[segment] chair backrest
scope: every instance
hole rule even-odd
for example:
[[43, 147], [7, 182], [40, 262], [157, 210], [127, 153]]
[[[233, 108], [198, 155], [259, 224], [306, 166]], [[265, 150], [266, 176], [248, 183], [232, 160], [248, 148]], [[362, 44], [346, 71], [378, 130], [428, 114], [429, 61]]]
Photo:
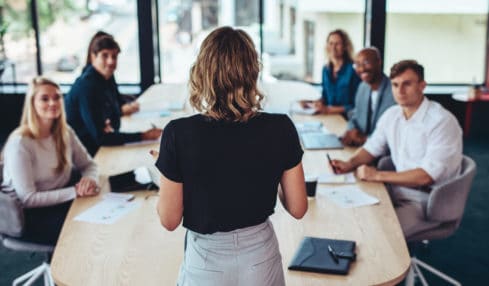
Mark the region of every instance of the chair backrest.
[[[417, 241], [446, 238], [455, 232], [460, 224], [464, 211], [466, 203], [476, 171], [476, 163], [469, 157], [464, 155], [462, 161], [461, 170], [460, 174], [448, 180], [442, 184], [432, 189], [428, 198], [426, 213], [426, 223], [431, 225], [435, 222], [441, 223], [429, 228], [425, 228], [421, 231], [410, 235], [406, 240], [411, 241]], [[396, 170], [392, 162], [390, 156], [380, 159], [377, 167], [382, 170]]]
[[476, 163], [469, 157], [463, 156], [461, 169], [461, 173], [440, 185], [432, 190], [429, 197], [427, 207], [427, 217], [429, 221], [450, 222], [457, 222], [457, 227], [462, 219], [466, 203], [476, 171]]
[[[24, 224], [24, 216], [21, 202], [14, 191], [10, 191], [4, 190], [0, 187], [0, 233], [12, 237], [21, 237], [22, 235]], [[0, 186], [3, 180], [3, 162], [0, 161]]]

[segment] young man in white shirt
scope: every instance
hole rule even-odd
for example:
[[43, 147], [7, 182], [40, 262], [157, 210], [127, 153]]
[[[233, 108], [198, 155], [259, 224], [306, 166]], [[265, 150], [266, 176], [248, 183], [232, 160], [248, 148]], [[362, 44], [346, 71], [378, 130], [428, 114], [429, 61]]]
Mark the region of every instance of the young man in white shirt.
[[[386, 183], [403, 231], [406, 238], [416, 232], [421, 231], [419, 222], [424, 220], [425, 212], [429, 193], [432, 186], [437, 185], [460, 172], [462, 157], [462, 131], [455, 117], [439, 104], [424, 97], [423, 91], [426, 86], [423, 67], [414, 60], [406, 60], [395, 64], [391, 69], [390, 77], [395, 101], [399, 104], [386, 110], [377, 123], [375, 131], [363, 146], [347, 161], [333, 160], [332, 164], [338, 173], [349, 172], [356, 169], [356, 175], [361, 180]], [[377, 158], [387, 154], [389, 150], [397, 171], [381, 171], [369, 165]]]

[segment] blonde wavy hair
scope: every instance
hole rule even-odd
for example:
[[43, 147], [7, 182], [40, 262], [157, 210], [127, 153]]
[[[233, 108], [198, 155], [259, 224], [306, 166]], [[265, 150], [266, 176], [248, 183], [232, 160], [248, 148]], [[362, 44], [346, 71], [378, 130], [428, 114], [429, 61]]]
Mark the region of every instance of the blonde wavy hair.
[[39, 90], [40, 87], [44, 85], [50, 85], [58, 89], [60, 96], [61, 114], [58, 118], [54, 120], [51, 130], [51, 133], [54, 139], [58, 162], [55, 172], [60, 173], [67, 167], [68, 163], [66, 151], [69, 138], [68, 127], [66, 120], [63, 97], [61, 93], [59, 85], [47, 78], [40, 76], [33, 78], [29, 85], [24, 102], [24, 105], [20, 125], [14, 132], [19, 132], [22, 136], [26, 136], [35, 139], [40, 139], [40, 130], [39, 117], [36, 112], [34, 106], [35, 96]]
[[214, 30], [206, 37], [201, 46], [197, 59], [190, 71], [189, 89], [190, 93], [190, 104], [197, 110], [205, 115], [217, 120], [237, 122], [246, 122], [261, 109], [261, 101], [264, 95], [257, 89], [257, 82], [260, 66], [257, 53], [252, 40], [248, 34], [242, 30], [229, 27], [222, 27]]

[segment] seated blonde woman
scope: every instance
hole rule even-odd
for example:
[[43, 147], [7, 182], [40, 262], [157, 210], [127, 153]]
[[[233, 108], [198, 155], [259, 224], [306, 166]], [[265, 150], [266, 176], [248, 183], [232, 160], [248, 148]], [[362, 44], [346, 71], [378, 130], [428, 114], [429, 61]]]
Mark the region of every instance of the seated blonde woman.
[[[73, 131], [66, 123], [63, 99], [59, 86], [49, 79], [42, 77], [36, 77], [31, 82], [25, 99], [22, 117], [20, 126], [10, 134], [3, 151], [4, 167], [4, 176], [3, 188], [15, 190], [23, 205], [25, 216], [24, 239], [34, 242], [55, 245], [72, 200], [76, 197], [91, 196], [98, 194], [97, 177], [97, 167]], [[72, 175], [74, 169], [81, 173], [81, 179], [74, 181]]]

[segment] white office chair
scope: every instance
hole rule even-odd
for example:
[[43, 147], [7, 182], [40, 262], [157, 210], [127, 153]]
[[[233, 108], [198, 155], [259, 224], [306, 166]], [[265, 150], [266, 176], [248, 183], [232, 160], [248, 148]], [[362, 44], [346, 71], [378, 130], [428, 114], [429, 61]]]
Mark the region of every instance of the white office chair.
[[[0, 189], [0, 239], [4, 247], [15, 251], [38, 252], [44, 253], [46, 256], [46, 260], [39, 266], [15, 279], [12, 285], [15, 286], [23, 284], [25, 286], [30, 286], [37, 280], [43, 276], [45, 286], [55, 286], [52, 278], [48, 261], [54, 250], [54, 246], [33, 243], [22, 240], [22, 236], [24, 225], [24, 215], [21, 203], [13, 190], [8, 192]], [[3, 174], [3, 162], [0, 162], [0, 185], [1, 185]]]
[[[462, 219], [467, 199], [476, 171], [476, 163], [469, 157], [463, 155], [461, 173], [447, 181], [443, 184], [432, 189], [429, 196], [424, 224], [428, 226], [433, 225], [433, 221], [439, 223], [429, 228], [422, 228], [423, 230], [406, 237], [406, 242], [424, 242], [429, 240], [446, 238], [454, 233], [458, 228]], [[428, 284], [420, 269], [423, 268], [449, 283], [456, 286], [460, 286], [461, 283], [413, 256], [411, 259], [411, 267], [405, 281], [405, 285], [414, 286], [415, 280], [418, 277], [423, 286], [427, 286]], [[378, 169], [385, 170], [396, 170], [392, 162], [390, 157], [383, 157], [378, 164]]]

